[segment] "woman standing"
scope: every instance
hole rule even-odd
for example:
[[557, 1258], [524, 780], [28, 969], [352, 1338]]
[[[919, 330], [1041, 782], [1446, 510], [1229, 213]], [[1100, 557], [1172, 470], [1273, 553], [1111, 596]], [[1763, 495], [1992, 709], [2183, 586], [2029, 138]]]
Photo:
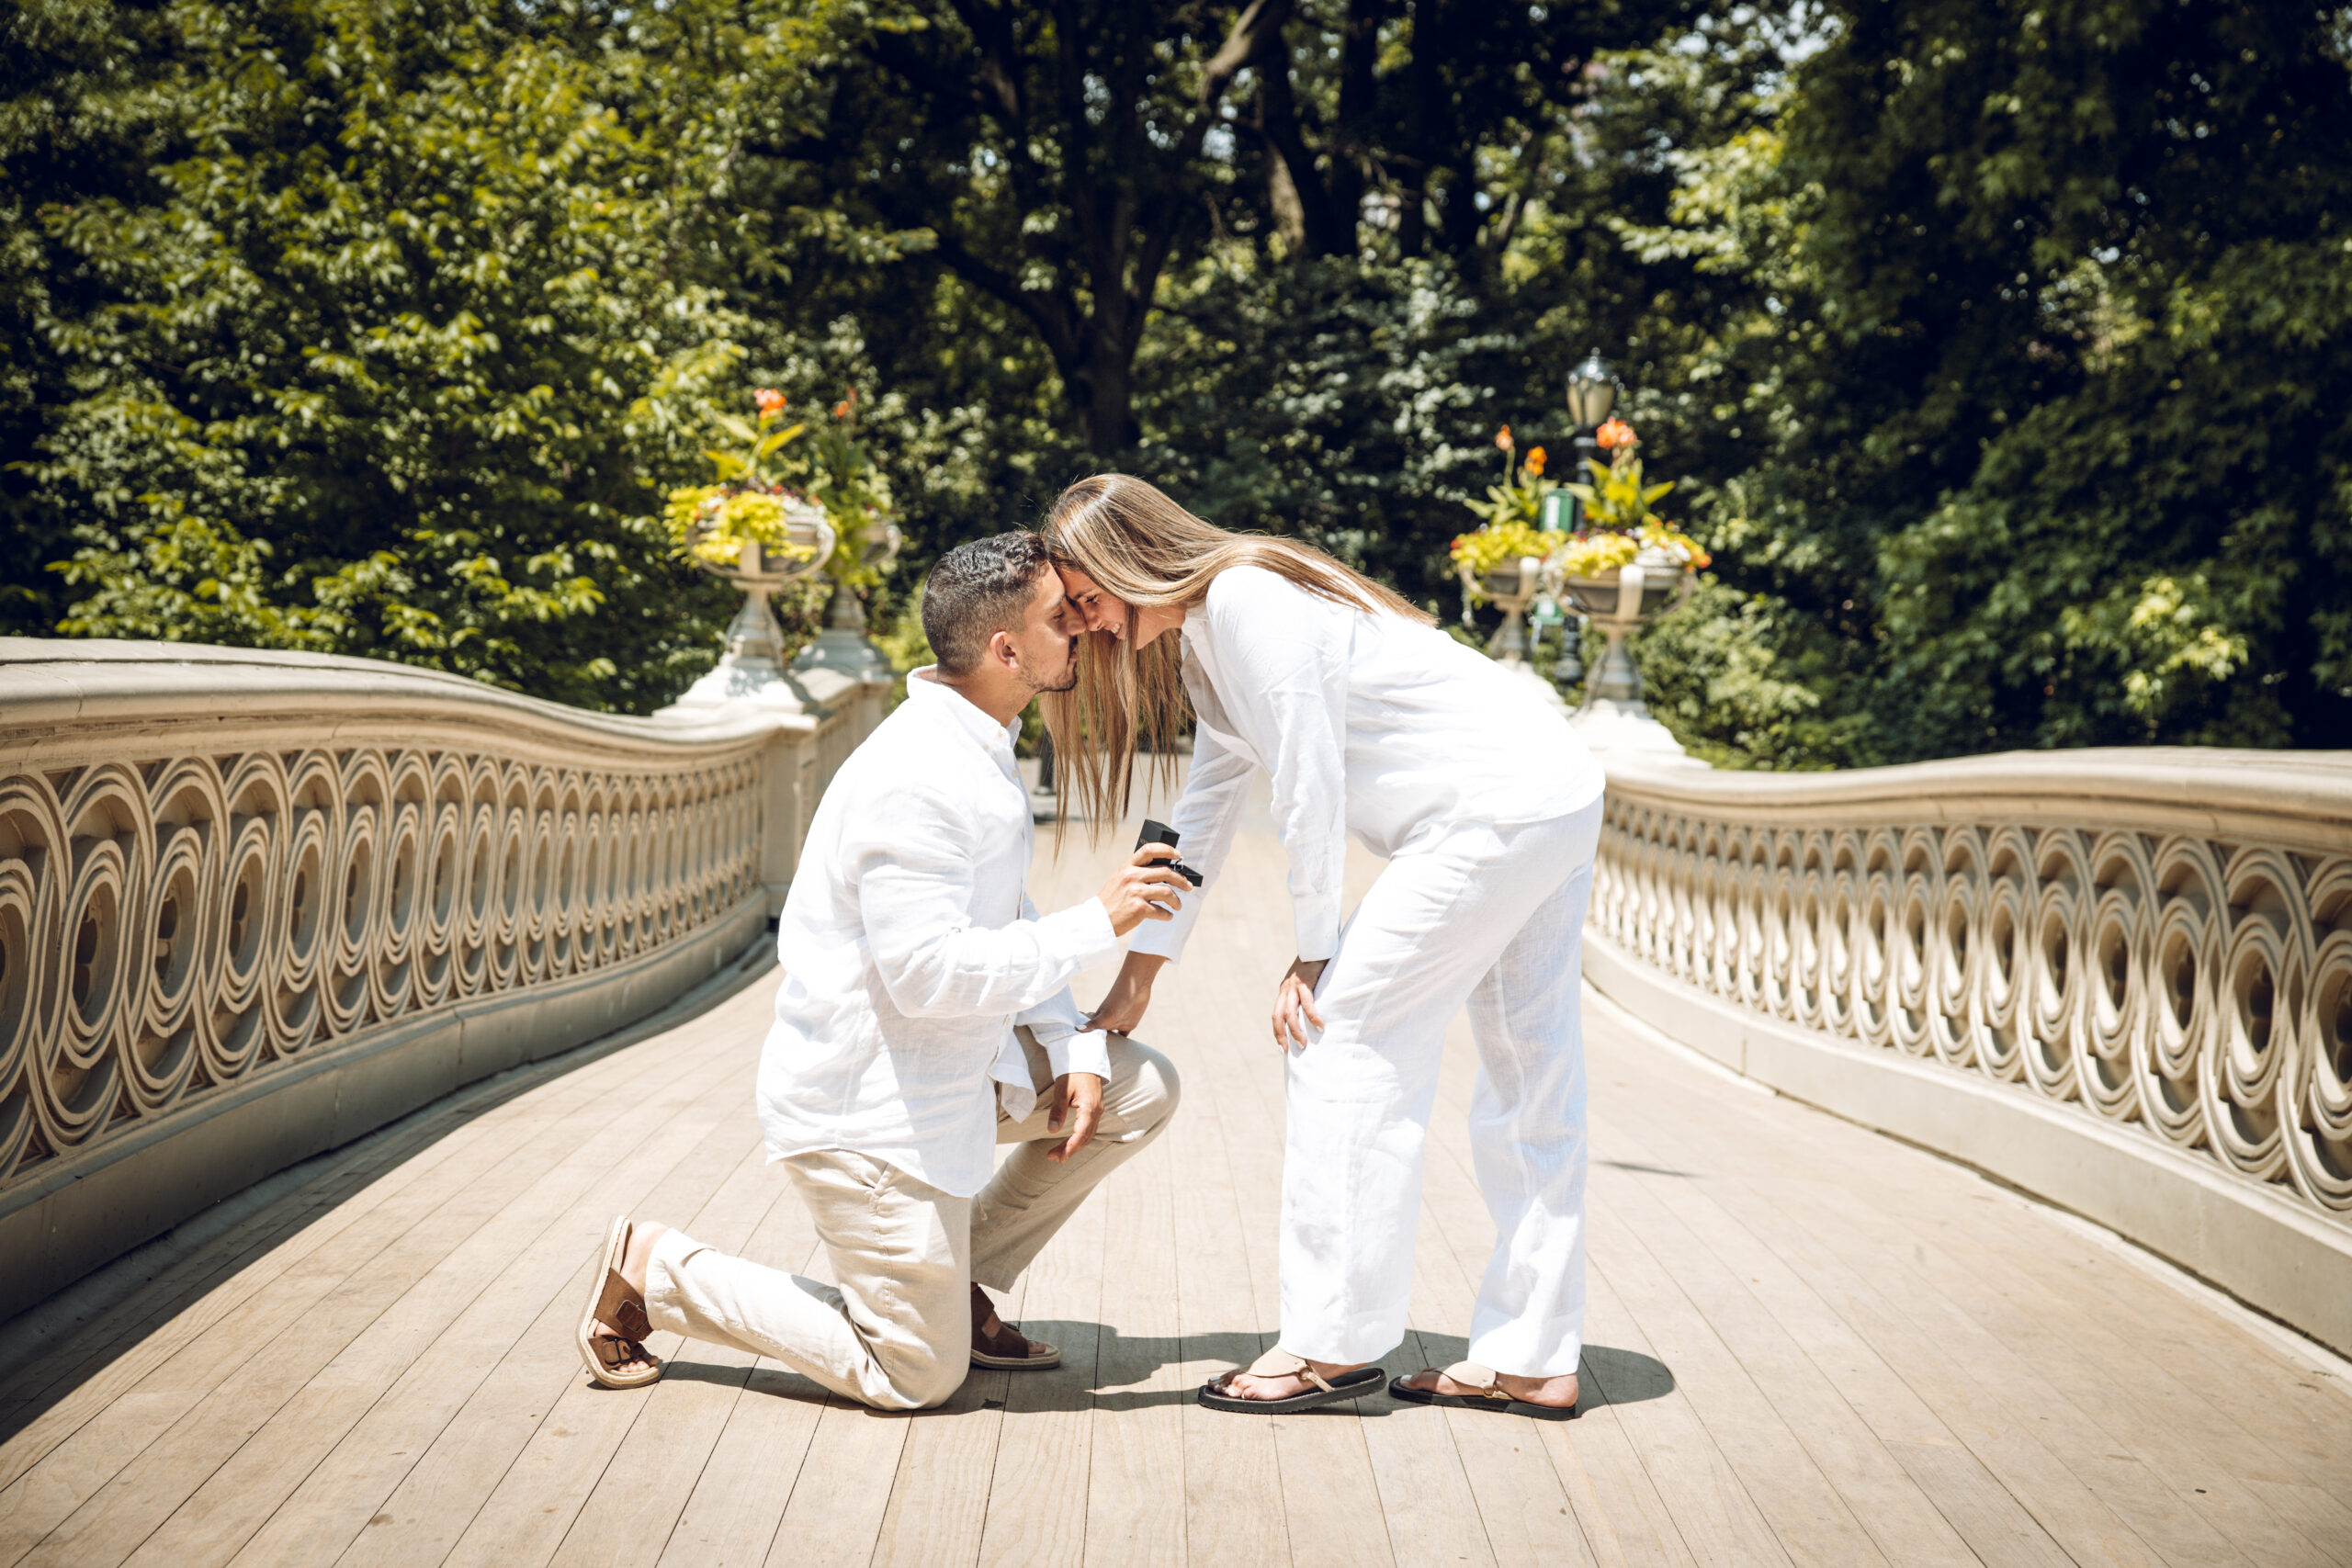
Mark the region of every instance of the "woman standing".
[[[1500, 1235], [1476, 1302], [1466, 1361], [1391, 1382], [1397, 1398], [1562, 1418], [1573, 1414], [1584, 1302], [1585, 1084], [1579, 1032], [1580, 940], [1600, 820], [1601, 772], [1565, 718], [1525, 682], [1437, 629], [1425, 613], [1319, 552], [1280, 539], [1235, 536], [1191, 514], [1148, 483], [1102, 475], [1066, 490], [1046, 523], [1046, 546], [1088, 626], [1077, 690], [1046, 701], [1062, 785], [1098, 823], [1125, 815], [1138, 737], [1169, 736], [1189, 698], [1196, 737], [1188, 783], [1172, 818], [1185, 853], [1213, 892], [1255, 768], [1271, 773], [1274, 819], [1288, 853], [1297, 957], [1276, 991], [1272, 1032], [1286, 1055], [1286, 1134], [1280, 1258], [1282, 1331], [1278, 1348], [1203, 1387], [1204, 1405], [1275, 1414], [1371, 1393], [1385, 1374], [1370, 1362], [1400, 1343], [1406, 1321], [1425, 1138], [1447, 1023], [1466, 1004], [1482, 1061], [1471, 1113], [1477, 1179]], [[1158, 969], [1179, 957], [1203, 899], [1193, 897], [1176, 919], [1137, 937], [1096, 1022], [1117, 1031], [1140, 1023]], [[1345, 836], [1351, 832], [1389, 863], [1343, 927], [1340, 908]]]

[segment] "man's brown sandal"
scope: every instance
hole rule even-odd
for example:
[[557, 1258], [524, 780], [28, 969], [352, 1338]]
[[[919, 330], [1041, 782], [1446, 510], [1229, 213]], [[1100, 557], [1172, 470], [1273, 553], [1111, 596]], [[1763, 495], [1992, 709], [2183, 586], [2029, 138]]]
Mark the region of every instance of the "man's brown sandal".
[[[630, 1222], [626, 1214], [616, 1216], [609, 1226], [601, 1256], [602, 1270], [591, 1280], [586, 1310], [575, 1337], [590, 1376], [605, 1387], [627, 1389], [645, 1386], [661, 1378], [662, 1367], [642, 1343], [651, 1332], [641, 1295], [619, 1271], [630, 1234]], [[622, 1370], [633, 1361], [643, 1364], [633, 1370]]]
[[1045, 1370], [1059, 1366], [1061, 1358], [1058, 1348], [1051, 1344], [1029, 1339], [1015, 1325], [998, 1320], [994, 1331], [984, 1328], [986, 1318], [995, 1315], [994, 1308], [975, 1283], [972, 1291], [975, 1320], [970, 1359], [974, 1367], [1007, 1370]]
[[1479, 1392], [1473, 1395], [1449, 1394], [1413, 1386], [1404, 1377], [1391, 1381], [1388, 1391], [1394, 1399], [1415, 1404], [1512, 1414], [1543, 1420], [1559, 1421], [1576, 1418], [1579, 1412], [1579, 1405], [1555, 1406], [1518, 1399], [1500, 1387], [1497, 1372], [1476, 1363], [1462, 1361], [1443, 1369], [1441, 1375]]
[[[1377, 1390], [1385, 1375], [1382, 1368], [1372, 1364], [1340, 1374], [1336, 1381], [1327, 1381], [1306, 1360], [1278, 1348], [1266, 1351], [1246, 1369], [1238, 1369], [1204, 1382], [1198, 1391], [1198, 1403], [1206, 1408], [1249, 1414], [1278, 1415], [1359, 1398]], [[1296, 1376], [1313, 1385], [1296, 1395], [1270, 1400], [1252, 1399], [1231, 1392], [1232, 1379], [1245, 1374], [1262, 1377]]]

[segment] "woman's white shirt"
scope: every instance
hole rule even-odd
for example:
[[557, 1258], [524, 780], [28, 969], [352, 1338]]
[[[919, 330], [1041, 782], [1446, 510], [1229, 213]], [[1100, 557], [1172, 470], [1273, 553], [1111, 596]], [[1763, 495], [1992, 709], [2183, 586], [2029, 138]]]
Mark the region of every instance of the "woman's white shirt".
[[1186, 860], [1205, 880], [1172, 922], [1148, 924], [1132, 940], [1132, 951], [1178, 958], [1221, 867], [1257, 768], [1271, 773], [1273, 821], [1288, 852], [1297, 955], [1309, 961], [1330, 958], [1339, 945], [1346, 836], [1351, 832], [1376, 853], [1391, 858], [1464, 823], [1520, 824], [1567, 816], [1589, 805], [1604, 788], [1602, 769], [1563, 715], [1527, 681], [1436, 628], [1391, 614], [1370, 615], [1324, 599], [1261, 567], [1240, 566], [1221, 572], [1182, 624], [1183, 674], [1196, 717], [1194, 753], [1184, 793], [1171, 817]]
[[1078, 969], [1116, 950], [1117, 939], [1098, 898], [1041, 919], [1023, 891], [1034, 843], [1031, 807], [1012, 750], [1018, 725], [1001, 725], [922, 670], [910, 675], [907, 698], [842, 765], [815, 811], [780, 919], [776, 942], [784, 976], [758, 1078], [758, 1104], [770, 1158], [836, 1147], [887, 1161], [934, 1188], [963, 1197], [977, 1192], [993, 1173], [997, 1105], [1019, 1118], [1030, 1114], [1035, 1095], [1013, 1025], [1030, 1027], [1057, 1076], [1075, 1070], [1108, 1077], [1107, 1043], [1087, 1030], [1067, 986]]

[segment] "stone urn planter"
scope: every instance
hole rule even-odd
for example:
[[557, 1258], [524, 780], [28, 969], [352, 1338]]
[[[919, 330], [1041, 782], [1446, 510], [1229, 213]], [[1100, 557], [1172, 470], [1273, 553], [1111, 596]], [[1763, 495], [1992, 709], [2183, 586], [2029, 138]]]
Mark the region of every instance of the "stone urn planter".
[[[799, 673], [827, 670], [856, 681], [888, 684], [896, 676], [888, 659], [868, 637], [868, 623], [861, 595], [850, 583], [835, 579], [829, 599], [822, 629], [795, 660], [793, 669]], [[865, 531], [859, 565], [878, 573], [894, 559], [904, 540], [897, 524], [876, 517]]]
[[789, 497], [786, 508], [791, 549], [784, 550], [756, 543], [746, 543], [733, 559], [721, 565], [694, 554], [696, 564], [735, 584], [745, 599], [727, 630], [724, 650], [717, 665], [661, 713], [697, 714], [714, 708], [749, 704], [780, 712], [801, 713], [813, 705], [785, 667], [783, 633], [769, 603], [775, 591], [814, 575], [833, 554], [836, 534], [821, 509], [797, 497]]
[[1632, 632], [1688, 597], [1695, 583], [1695, 574], [1677, 555], [1653, 546], [1643, 547], [1633, 563], [1596, 578], [1560, 578], [1557, 590], [1605, 633], [1608, 645], [1575, 719], [1595, 750], [1631, 750], [1682, 757], [1687, 753], [1645, 706], [1640, 672], [1627, 643]]

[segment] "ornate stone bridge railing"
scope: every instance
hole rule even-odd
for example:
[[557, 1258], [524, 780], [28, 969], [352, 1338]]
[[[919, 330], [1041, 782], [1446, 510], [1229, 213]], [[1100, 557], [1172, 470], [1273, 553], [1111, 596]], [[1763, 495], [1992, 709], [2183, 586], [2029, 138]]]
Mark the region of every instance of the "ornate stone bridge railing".
[[576, 1045], [654, 1011], [762, 942], [822, 784], [879, 715], [879, 687], [818, 673], [827, 709], [673, 721], [594, 716], [432, 673], [364, 660], [171, 645], [0, 639], [0, 1317], [223, 1196], [486, 1075]]
[[2016, 754], [1836, 774], [1746, 775], [1611, 761], [1606, 825], [1596, 877], [1588, 972], [1602, 990], [1671, 1036], [1785, 1092], [1949, 1154], [2103, 1223], [2343, 1351], [2352, 1351], [2352, 754], [2152, 750]]

